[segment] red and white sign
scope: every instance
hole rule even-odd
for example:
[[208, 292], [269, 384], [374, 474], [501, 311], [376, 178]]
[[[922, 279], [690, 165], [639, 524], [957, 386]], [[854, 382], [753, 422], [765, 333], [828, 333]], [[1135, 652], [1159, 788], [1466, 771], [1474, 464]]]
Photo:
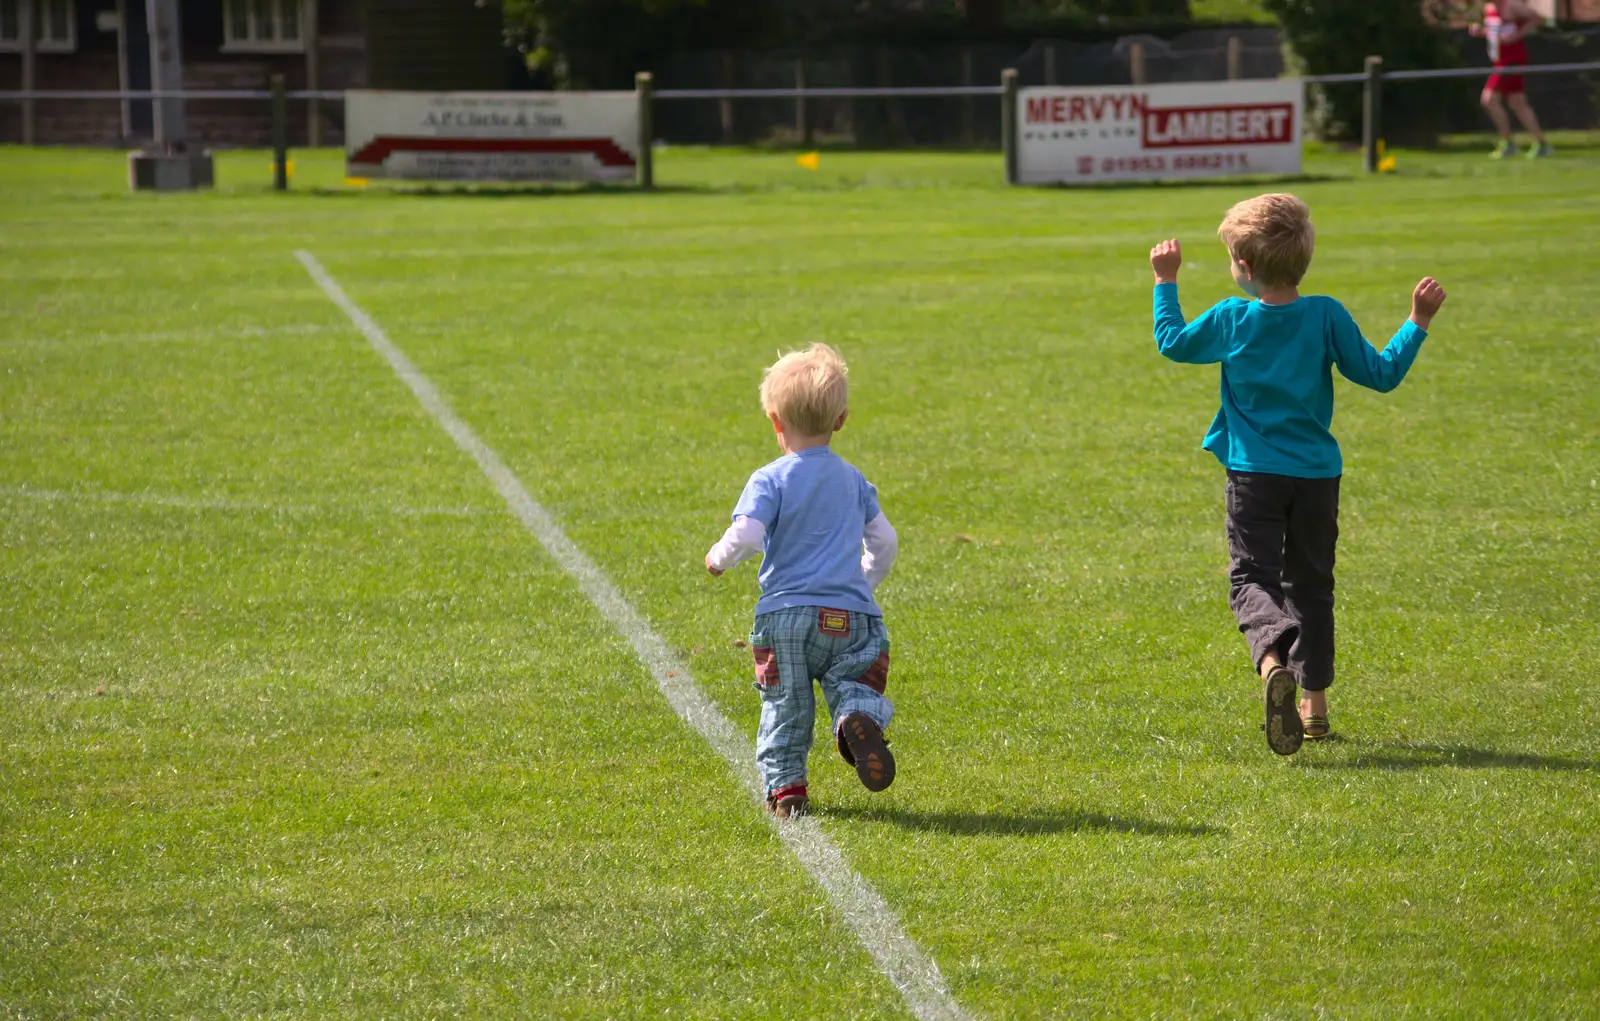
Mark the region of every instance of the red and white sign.
[[347, 174], [352, 177], [445, 180], [584, 182], [631, 181], [636, 176], [639, 104], [633, 92], [575, 93], [445, 93], [351, 90], [346, 93], [346, 138]]
[[1304, 88], [1298, 78], [1095, 88], [1043, 87], [1018, 91], [1018, 181], [1025, 184], [1081, 183], [1246, 174], [1292, 174], [1300, 172]]

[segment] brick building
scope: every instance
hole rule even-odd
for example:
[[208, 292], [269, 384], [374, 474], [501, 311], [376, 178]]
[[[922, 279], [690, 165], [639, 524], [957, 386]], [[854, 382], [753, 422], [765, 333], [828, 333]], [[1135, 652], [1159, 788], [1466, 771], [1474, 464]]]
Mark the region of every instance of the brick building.
[[[265, 89], [272, 74], [284, 74], [289, 88], [341, 89], [366, 85], [367, 56], [362, 0], [181, 0], [182, 48], [186, 89]], [[150, 57], [144, 0], [0, 0], [0, 89], [21, 89], [31, 71], [33, 88], [47, 90], [150, 89]], [[151, 137], [150, 101], [51, 100], [32, 103], [33, 141], [42, 144], [130, 145]], [[187, 108], [190, 141], [209, 145], [265, 145], [270, 139], [269, 109], [264, 101], [191, 101]], [[293, 140], [309, 139], [313, 110], [322, 142], [335, 145], [341, 141], [341, 103], [290, 103], [290, 129]], [[0, 102], [0, 142], [23, 142], [25, 133], [23, 104]], [[32, 21], [32, 54], [24, 44], [24, 27]]]

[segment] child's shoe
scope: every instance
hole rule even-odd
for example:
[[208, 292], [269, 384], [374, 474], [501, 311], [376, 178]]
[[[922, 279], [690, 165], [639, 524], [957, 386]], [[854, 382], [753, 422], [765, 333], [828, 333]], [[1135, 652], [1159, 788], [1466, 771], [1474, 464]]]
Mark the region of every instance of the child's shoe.
[[1552, 145], [1546, 141], [1537, 143], [1530, 147], [1525, 154], [1525, 157], [1530, 160], [1535, 159], [1545, 158], [1553, 155], [1554, 150]]
[[868, 790], [876, 792], [887, 789], [892, 783], [895, 775], [895, 760], [888, 748], [882, 730], [872, 718], [864, 713], [856, 712], [847, 715], [840, 720], [836, 736], [840, 753], [846, 762], [855, 767], [860, 780]]
[[1491, 159], [1502, 160], [1507, 159], [1517, 155], [1518, 150], [1515, 144], [1506, 140], [1502, 140], [1497, 145], [1490, 155]]
[[1297, 685], [1294, 675], [1287, 667], [1280, 664], [1272, 667], [1265, 678], [1265, 730], [1269, 746], [1276, 754], [1287, 756], [1296, 753], [1301, 746], [1304, 736], [1303, 726], [1296, 701]]
[[783, 819], [809, 815], [809, 803], [806, 783], [790, 785], [769, 793], [766, 800], [766, 809], [768, 813]]
[[1328, 716], [1324, 714], [1310, 714], [1302, 717], [1302, 726], [1304, 739], [1314, 741], [1321, 741], [1332, 735]]

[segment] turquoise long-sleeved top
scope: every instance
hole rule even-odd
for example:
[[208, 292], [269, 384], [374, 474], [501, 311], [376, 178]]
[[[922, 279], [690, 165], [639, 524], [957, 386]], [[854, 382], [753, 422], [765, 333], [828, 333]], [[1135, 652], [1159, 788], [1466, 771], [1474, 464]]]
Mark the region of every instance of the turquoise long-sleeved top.
[[1202, 444], [1230, 470], [1269, 473], [1308, 478], [1330, 478], [1343, 474], [1342, 454], [1330, 430], [1333, 413], [1332, 366], [1351, 382], [1382, 392], [1393, 390], [1404, 379], [1428, 333], [1408, 319], [1381, 352], [1371, 347], [1340, 302], [1325, 296], [1306, 296], [1281, 306], [1235, 298], [1226, 299], [1187, 324], [1182, 316], [1175, 283], [1160, 283], [1154, 289], [1154, 335], [1160, 354], [1179, 363], [1221, 365], [1221, 406]]

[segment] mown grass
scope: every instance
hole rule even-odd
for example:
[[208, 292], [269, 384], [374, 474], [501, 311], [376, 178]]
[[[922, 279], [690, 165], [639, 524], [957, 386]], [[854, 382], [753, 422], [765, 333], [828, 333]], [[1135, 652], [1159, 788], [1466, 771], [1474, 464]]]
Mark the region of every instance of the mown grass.
[[115, 153], [0, 153], [0, 573], [0, 1008], [13, 1015], [903, 1016], [903, 1005], [715, 757], [671, 713], [640, 666], [292, 258], [315, 253], [691, 663], [701, 687], [752, 734], [756, 712], [744, 650], [755, 572], [712, 581], [698, 566], [748, 473], [775, 453], [753, 391], [774, 351], [824, 338], [852, 359], [853, 414], [837, 446], [877, 483], [904, 550], [882, 597], [895, 645], [897, 786], [871, 797], [819, 742], [812, 787], [826, 826], [980, 1017], [1600, 1017], [1599, 741], [1585, 714], [1584, 686], [1600, 665], [1600, 388], [1591, 273], [1600, 155], [1578, 147], [1546, 163], [1497, 165], [1473, 155], [1402, 153], [1400, 175], [1365, 180], [1351, 155], [1314, 154], [1294, 189], [1313, 206], [1320, 246], [1307, 289], [1339, 296], [1378, 343], [1402, 320], [1415, 279], [1436, 274], [1452, 294], [1409, 381], [1388, 397], [1339, 384], [1337, 422], [1347, 461], [1340, 566], [1340, 679], [1331, 697], [1340, 740], [1279, 761], [1256, 730], [1255, 685], [1226, 607], [1219, 468], [1196, 447], [1216, 403], [1216, 374], [1162, 363], [1149, 339], [1148, 245], [1171, 234], [1185, 239], [1184, 306], [1192, 315], [1230, 290], [1214, 223], [1253, 183], [1084, 190], [1005, 190], [995, 156], [828, 154], [815, 174], [784, 155], [670, 150], [659, 156], [664, 192], [395, 194], [346, 188], [335, 154], [298, 154], [295, 194], [271, 195], [262, 153], [224, 154], [216, 195], [127, 196]]

